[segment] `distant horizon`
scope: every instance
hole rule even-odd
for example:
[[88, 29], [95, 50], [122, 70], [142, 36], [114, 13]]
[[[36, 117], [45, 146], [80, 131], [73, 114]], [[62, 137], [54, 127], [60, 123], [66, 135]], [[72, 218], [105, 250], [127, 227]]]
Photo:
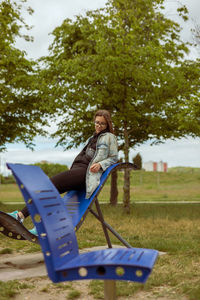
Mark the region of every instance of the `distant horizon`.
[[[3, 162], [1, 158], [1, 153], [0, 155], [0, 175], [4, 176], [5, 177], [9, 176], [12, 174], [10, 170], [7, 168], [6, 163], [10, 163], [8, 162]], [[55, 164], [59, 164], [67, 167], [70, 168], [70, 165], [67, 164], [61, 161], [51, 161], [45, 160], [47, 161], [42, 160], [41, 161], [25, 163], [21, 163], [24, 164], [38, 164], [43, 162], [44, 163]], [[200, 169], [200, 166], [195, 166], [185, 165], [187, 166], [182, 165], [170, 166], [167, 165], [167, 170], [172, 169], [180, 168], [185, 169], [189, 168], [190, 169]], [[152, 162], [160, 162], [162, 161], [148, 160], [150, 161], [146, 161], [142, 162], [142, 169], [144, 170], [143, 164], [145, 163]], [[161, 171], [150, 171], [146, 170], [146, 172], [159, 172], [164, 173]], [[161, 162], [166, 162], [168, 165], [167, 161], [163, 161]], [[128, 161], [131, 162], [133, 161]]]
[[[157, 162], [162, 161], [168, 163], [168, 168], [175, 167], [183, 167], [200, 168], [200, 138], [195, 138], [187, 137], [189, 138], [184, 138], [174, 141], [170, 139], [166, 140], [165, 142], [158, 145], [151, 145], [151, 140], [139, 146], [130, 149], [129, 161], [132, 162], [133, 158], [139, 153], [142, 158], [142, 162], [154, 161]], [[38, 137], [35, 141], [36, 146], [33, 152], [21, 143], [7, 144], [7, 151], [0, 153], [0, 157], [1, 165], [4, 165], [8, 162], [15, 163], [33, 164], [45, 160], [51, 163], [59, 163], [70, 167], [74, 159], [78, 154], [84, 145], [77, 148], [65, 151], [62, 147], [55, 147], [56, 141], [51, 139]], [[119, 159], [124, 157], [122, 151], [119, 151]], [[3, 169], [1, 166], [0, 171]]]

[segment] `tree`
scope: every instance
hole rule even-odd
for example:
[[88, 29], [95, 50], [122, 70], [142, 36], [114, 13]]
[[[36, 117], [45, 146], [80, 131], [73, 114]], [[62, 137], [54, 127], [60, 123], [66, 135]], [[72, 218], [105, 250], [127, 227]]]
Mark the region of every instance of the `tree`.
[[36, 163], [35, 165], [40, 167], [48, 177], [51, 177], [55, 176], [55, 175], [68, 170], [68, 167], [66, 165], [62, 165], [57, 163], [39, 162], [40, 163]]
[[141, 170], [142, 168], [142, 158], [140, 154], [141, 153], [137, 153], [135, 157], [133, 157], [133, 162], [137, 167], [137, 169]]
[[[118, 188], [117, 184], [118, 178], [118, 171], [117, 169], [115, 170], [111, 173], [110, 193], [110, 204], [114, 206], [116, 206], [118, 202]], [[121, 157], [118, 162], [122, 163], [123, 161]]]
[[118, 191], [117, 184], [118, 174], [117, 170], [114, 170], [111, 175], [110, 191], [110, 204], [114, 206], [116, 206], [118, 201]]
[[[180, 25], [164, 17], [161, 12], [163, 0], [110, 0], [104, 9], [87, 12], [86, 16], [78, 16], [75, 21], [66, 19], [61, 26], [53, 30], [54, 41], [50, 48], [50, 55], [42, 60], [46, 64], [41, 74], [46, 82], [46, 93], [51, 96], [51, 100], [57, 108], [58, 114], [64, 116], [63, 120], [59, 123], [59, 127], [54, 135], [60, 138], [58, 143], [68, 148], [80, 145], [93, 131], [93, 126], [91, 122], [95, 110], [99, 108], [109, 109], [112, 113], [115, 130], [119, 144], [119, 148], [124, 154], [124, 161], [129, 162], [129, 149], [150, 139], [154, 143], [161, 142], [168, 138], [177, 139], [188, 135], [199, 136], [200, 132], [200, 120], [196, 113], [199, 106], [198, 92], [199, 88], [199, 61], [193, 61], [185, 60], [184, 54], [188, 52], [188, 45], [182, 42], [179, 35]], [[130, 170], [124, 170], [124, 208], [128, 213], [130, 210]], [[178, 10], [186, 20], [187, 9]], [[197, 118], [193, 119], [194, 114]]]
[[[16, 2], [9, 0], [3, 0], [0, 4], [0, 31], [1, 35], [0, 44], [0, 151], [6, 148], [7, 143], [17, 142], [22, 141], [29, 147], [33, 146], [32, 141], [36, 134], [42, 134], [45, 132], [39, 127], [47, 123], [43, 119], [46, 110], [45, 106], [38, 98], [38, 81], [36, 65], [33, 61], [26, 59], [25, 52], [20, 50], [15, 47], [15, 42], [17, 38], [22, 38], [29, 42], [33, 39], [30, 36], [21, 34], [21, 29], [30, 29], [21, 16], [21, 10], [26, 0], [18, 1], [18, 5]], [[30, 15], [33, 12], [31, 8], [27, 8]]]

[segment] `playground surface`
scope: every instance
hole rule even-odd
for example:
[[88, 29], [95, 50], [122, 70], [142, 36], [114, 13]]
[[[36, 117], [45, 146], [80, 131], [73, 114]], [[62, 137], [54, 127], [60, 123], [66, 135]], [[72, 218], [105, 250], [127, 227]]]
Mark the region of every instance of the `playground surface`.
[[[200, 252], [199, 243], [200, 221], [199, 217], [200, 211], [200, 204], [149, 204], [143, 204], [133, 205], [130, 215], [123, 214], [121, 206], [114, 207], [103, 205], [103, 211], [106, 219], [113, 227], [118, 229], [121, 235], [126, 238], [135, 247], [141, 247], [155, 249], [167, 253], [159, 257], [157, 262], [148, 281], [144, 286], [140, 284], [119, 281], [117, 283], [118, 299], [123, 300], [133, 299], [142, 300], [146, 299], [161, 300], [200, 300]], [[79, 299], [77, 300], [104, 299], [97, 296], [103, 292], [103, 281], [83, 281], [67, 282], [62, 284], [53, 284], [41, 270], [45, 270], [39, 246], [28, 242], [19, 241], [8, 238], [0, 234], [0, 274], [3, 278], [0, 279], [0, 300], [34, 300], [38, 299], [47, 300]], [[97, 221], [92, 215], [88, 215], [87, 219], [78, 232], [78, 238], [80, 249], [86, 249], [91, 247], [92, 251], [98, 246], [105, 245], [105, 239], [102, 233], [102, 228], [97, 225]], [[11, 292], [16, 291], [20, 295], [15, 295], [11, 297], [7, 297], [7, 291]], [[16, 259], [23, 259], [20, 268], [16, 267]], [[32, 228], [32, 223], [30, 219], [26, 219], [28, 228]], [[18, 207], [13, 206], [9, 207], [10, 212], [14, 210]], [[35, 258], [37, 258], [37, 269], [34, 268]], [[5, 279], [7, 275], [10, 275], [9, 279]], [[6, 206], [1, 209], [6, 211]], [[116, 244], [115, 238], [112, 244]]]
[[[14, 256], [9, 254], [3, 256], [0, 256], [0, 270], [1, 268], [0, 277], [0, 281], [6, 281], [18, 279], [23, 279], [36, 277], [43, 276], [47, 276], [46, 268], [44, 263], [43, 254], [39, 252], [40, 253], [23, 254]], [[101, 246], [97, 247], [87, 248], [80, 250], [81, 253], [98, 250], [107, 248], [107, 246]], [[113, 246], [119, 248], [120, 248], [119, 244], [118, 246]]]
[[[29, 286], [31, 288], [20, 289], [18, 294], [13, 298], [16, 300], [38, 300], [36, 299], [45, 300], [57, 300], [59, 295], [59, 300], [73, 299], [90, 300], [97, 299], [93, 297], [95, 296], [89, 294], [90, 289], [89, 288], [90, 280], [82, 281], [78, 281], [59, 284], [53, 284], [47, 276], [46, 270], [42, 253], [38, 252], [39, 253], [23, 254], [17, 255], [7, 254], [0, 257], [0, 281], [7, 282], [11, 280], [18, 280], [22, 284]], [[151, 299], [155, 299], [155, 295], [150, 292], [141, 291], [132, 296], [131, 296], [126, 299], [136, 299], [140, 300]], [[98, 250], [107, 248], [107, 246], [97, 246], [99, 247], [86, 248], [79, 252], [85, 252]], [[173, 298], [166, 298], [160, 297], [156, 300], [173, 300]], [[125, 299], [123, 295], [123, 297], [118, 297], [117, 299]], [[78, 291], [82, 291], [79, 298]], [[160, 252], [159, 255], [165, 254], [164, 252]], [[116, 247], [121, 247], [117, 245]], [[182, 300], [187, 300], [186, 298]]]

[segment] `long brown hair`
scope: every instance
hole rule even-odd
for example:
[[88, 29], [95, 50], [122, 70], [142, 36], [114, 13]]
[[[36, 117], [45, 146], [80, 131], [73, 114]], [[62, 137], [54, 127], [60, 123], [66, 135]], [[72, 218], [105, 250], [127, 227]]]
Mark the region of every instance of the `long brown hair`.
[[110, 112], [107, 110], [99, 110], [95, 113], [94, 120], [95, 120], [97, 116], [103, 116], [105, 119], [106, 120], [109, 132], [114, 133], [112, 122]]

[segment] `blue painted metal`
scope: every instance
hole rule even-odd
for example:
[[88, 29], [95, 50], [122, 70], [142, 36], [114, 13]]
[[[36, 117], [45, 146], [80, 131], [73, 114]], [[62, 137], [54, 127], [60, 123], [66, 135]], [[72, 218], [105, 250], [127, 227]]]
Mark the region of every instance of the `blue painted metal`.
[[110, 174], [116, 169], [122, 169], [126, 167], [127, 168], [128, 167], [132, 169], [135, 169], [135, 165], [134, 165], [130, 163], [117, 163], [112, 165], [104, 171], [101, 177], [99, 186], [97, 188], [93, 193], [89, 199], [85, 199], [85, 190], [73, 190], [68, 192], [63, 198], [63, 200], [71, 216], [73, 225], [74, 227], [78, 226], [81, 221], [81, 220], [86, 214], [88, 209], [92, 204], [102, 189]]
[[109, 249], [80, 254], [79, 253], [74, 227], [67, 208], [55, 187], [39, 167], [35, 166], [22, 165], [18, 164], [8, 164], [14, 175], [30, 212], [33, 221], [38, 231], [38, 236], [43, 253], [49, 277], [54, 282], [88, 279], [102, 279], [127, 280], [140, 282], [144, 283], [150, 274], [158, 255], [158, 251], [150, 249], [127, 248], [119, 249]]
[[63, 198], [63, 200], [72, 218], [72, 222], [75, 228], [79, 223], [84, 216], [84, 215], [87, 211], [88, 207], [92, 204], [95, 198], [99, 193], [107, 179], [109, 174], [110, 174], [115, 167], [119, 165], [119, 163], [112, 165], [103, 173], [101, 177], [99, 186], [97, 188], [88, 200], [85, 197], [85, 190], [79, 190], [81, 191], [75, 190], [77, 191], [73, 190], [67, 193]]

